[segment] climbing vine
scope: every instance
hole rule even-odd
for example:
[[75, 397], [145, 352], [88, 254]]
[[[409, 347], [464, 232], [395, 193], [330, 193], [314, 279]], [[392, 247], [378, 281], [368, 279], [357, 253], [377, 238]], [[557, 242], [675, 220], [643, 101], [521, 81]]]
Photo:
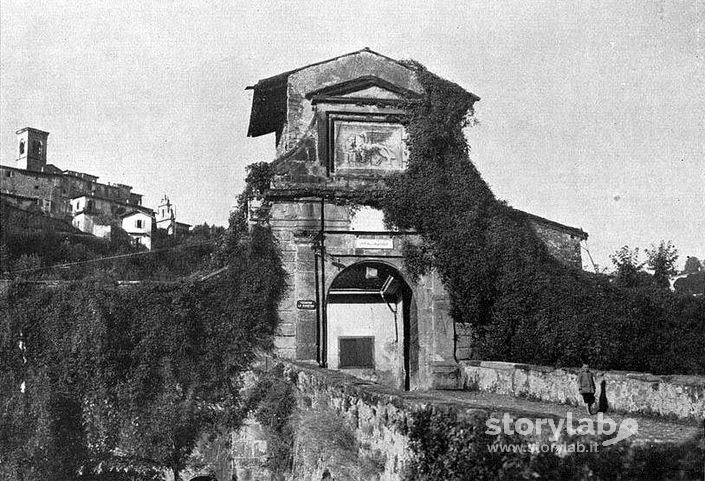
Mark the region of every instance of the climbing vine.
[[450, 295], [454, 321], [472, 326], [474, 352], [476, 357], [543, 364], [575, 365], [585, 360], [600, 368], [628, 369], [657, 372], [705, 373], [705, 360], [700, 353], [705, 349], [705, 300], [675, 296], [666, 290], [620, 288], [609, 283], [608, 279], [565, 266], [552, 257], [523, 215], [496, 198], [471, 161], [463, 129], [471, 122], [473, 97], [457, 85], [432, 74], [419, 64], [411, 62], [425, 91], [424, 98], [408, 103], [406, 124], [410, 154], [407, 171], [388, 178], [383, 207], [387, 221], [403, 229], [415, 229], [420, 235], [422, 244], [407, 246], [405, 250], [407, 270], [417, 276], [432, 268], [439, 274]]
[[284, 374], [283, 365], [275, 365], [272, 371], [254, 371], [257, 375], [257, 381], [249, 395], [248, 403], [251, 407], [252, 416], [262, 427], [267, 440], [267, 459], [265, 463], [266, 468], [270, 470], [274, 479], [285, 479], [285, 475], [291, 472], [293, 460], [294, 430], [292, 419], [296, 407], [295, 386]]
[[227, 268], [204, 280], [184, 279], [174, 283], [148, 283], [120, 287], [109, 272], [102, 272], [78, 282], [69, 282], [50, 287], [16, 282], [0, 300], [0, 411], [0, 479], [110, 480], [115, 472], [140, 480], [161, 478], [168, 469], [177, 480], [199, 438], [205, 433], [237, 428], [246, 412], [240, 394], [242, 373], [249, 369], [257, 352], [271, 350], [279, 318], [277, 309], [286, 289], [286, 277], [279, 250], [271, 231], [264, 226], [242, 227], [242, 215], [236, 212], [219, 250], [219, 261]]

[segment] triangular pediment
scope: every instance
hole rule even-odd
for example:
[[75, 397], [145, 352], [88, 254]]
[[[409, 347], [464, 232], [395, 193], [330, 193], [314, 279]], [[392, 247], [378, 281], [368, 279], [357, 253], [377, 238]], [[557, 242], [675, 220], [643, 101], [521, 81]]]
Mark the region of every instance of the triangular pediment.
[[374, 99], [396, 99], [398, 100], [404, 98], [403, 96], [396, 92], [391, 91], [378, 86], [370, 86], [370, 87], [357, 90], [341, 95], [343, 97], [367, 98]]
[[418, 93], [375, 76], [363, 76], [357, 78], [321, 88], [307, 93], [306, 98], [311, 99], [325, 97], [381, 99], [393, 99], [400, 100], [406, 98], [419, 98]]

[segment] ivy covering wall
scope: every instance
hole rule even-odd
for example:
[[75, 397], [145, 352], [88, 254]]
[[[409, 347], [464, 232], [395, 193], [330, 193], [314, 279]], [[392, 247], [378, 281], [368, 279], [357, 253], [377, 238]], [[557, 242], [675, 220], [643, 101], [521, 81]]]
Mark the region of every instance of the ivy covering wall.
[[450, 294], [454, 321], [472, 326], [474, 356], [480, 359], [574, 366], [586, 361], [599, 368], [657, 372], [705, 374], [705, 299], [679, 296], [656, 285], [626, 288], [611, 284], [608, 278], [564, 266], [551, 257], [526, 220], [495, 197], [471, 161], [463, 129], [472, 119], [473, 97], [459, 86], [434, 75], [418, 64], [411, 62], [426, 93], [423, 99], [407, 104], [409, 115], [406, 126], [410, 140], [410, 156], [407, 170], [390, 178], [383, 206], [387, 221], [403, 229], [414, 229], [421, 234], [422, 245], [408, 245], [405, 252], [407, 270], [414, 276], [435, 268]]
[[204, 281], [185, 280], [167, 284], [145, 282], [132, 286], [119, 286], [108, 271], [50, 288], [19, 282], [12, 285], [9, 294], [1, 299], [0, 344], [0, 470], [0, 478], [24, 480], [60, 479], [64, 480], [161, 479], [166, 470], [176, 475], [185, 467], [196, 443], [205, 434], [237, 428], [248, 409], [240, 398], [241, 374], [249, 368], [257, 352], [271, 350], [278, 321], [277, 307], [286, 289], [286, 276], [274, 238], [267, 227], [243, 228], [237, 212], [218, 250], [218, 261], [228, 269]]

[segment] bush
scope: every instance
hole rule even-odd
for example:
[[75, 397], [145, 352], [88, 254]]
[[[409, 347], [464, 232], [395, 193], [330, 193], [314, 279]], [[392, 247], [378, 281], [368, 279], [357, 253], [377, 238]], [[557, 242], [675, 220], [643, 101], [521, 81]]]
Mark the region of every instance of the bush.
[[291, 472], [293, 460], [294, 428], [292, 422], [292, 418], [296, 405], [296, 400], [294, 396], [294, 386], [284, 378], [282, 365], [276, 365], [271, 372], [256, 372], [258, 378], [257, 382], [249, 395], [248, 404], [255, 420], [263, 427], [267, 440], [267, 459], [265, 466], [273, 475], [277, 479], [283, 479]]
[[118, 287], [114, 278], [107, 273], [49, 288], [19, 282], [12, 285], [8, 297], [3, 300], [0, 328], [0, 379], [5, 387], [0, 394], [0, 477], [11, 479], [85, 479], [111, 465], [135, 471], [181, 470], [202, 434], [220, 427], [237, 428], [243, 415], [240, 397], [240, 375], [250, 367], [256, 352], [273, 348], [273, 336], [279, 320], [277, 309], [286, 287], [286, 275], [273, 237], [270, 230], [257, 226], [250, 232], [232, 232], [225, 256], [228, 270], [204, 282], [188, 280], [169, 284], [142, 283], [136, 286]]
[[[703, 434], [683, 445], [657, 445], [653, 447], [630, 445], [627, 440], [611, 446], [598, 446], [598, 452], [578, 452], [558, 453], [554, 451], [532, 452], [528, 450], [490, 450], [489, 446], [526, 446], [526, 439], [518, 435], [491, 435], [486, 433], [487, 428], [483, 419], [469, 420], [459, 420], [455, 413], [434, 412], [428, 408], [413, 414], [405, 433], [409, 439], [411, 458], [403, 478], [407, 481], [518, 480], [532, 479], [553, 480], [694, 480], [700, 477], [705, 447]], [[580, 443], [585, 445], [602, 440], [593, 436], [575, 436], [565, 440], [567, 444]]]

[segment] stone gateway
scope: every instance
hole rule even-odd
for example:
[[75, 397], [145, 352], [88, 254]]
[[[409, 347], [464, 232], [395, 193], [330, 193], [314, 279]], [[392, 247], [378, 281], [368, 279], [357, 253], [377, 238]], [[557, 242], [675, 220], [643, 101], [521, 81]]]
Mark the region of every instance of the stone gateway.
[[[281, 324], [276, 339], [277, 354], [285, 358], [306, 361], [406, 390], [427, 389], [454, 382], [459, 360], [469, 358], [469, 333], [456, 328], [450, 314], [450, 299], [438, 276], [432, 273], [414, 281], [403, 272], [402, 244], [419, 240], [414, 232], [400, 231], [384, 223], [382, 213], [363, 200], [381, 192], [385, 175], [405, 170], [408, 156], [407, 135], [402, 124], [405, 103], [424, 94], [414, 71], [398, 61], [365, 49], [262, 79], [253, 86], [253, 100], [248, 136], [258, 136], [275, 133], [277, 158], [271, 163], [275, 174], [270, 188], [250, 200], [250, 222], [269, 222], [280, 244], [285, 266], [290, 275], [288, 297], [280, 306]], [[554, 256], [569, 264], [581, 267], [580, 242], [588, 237], [584, 231], [525, 213]], [[314, 301], [302, 307], [303, 300]]]

